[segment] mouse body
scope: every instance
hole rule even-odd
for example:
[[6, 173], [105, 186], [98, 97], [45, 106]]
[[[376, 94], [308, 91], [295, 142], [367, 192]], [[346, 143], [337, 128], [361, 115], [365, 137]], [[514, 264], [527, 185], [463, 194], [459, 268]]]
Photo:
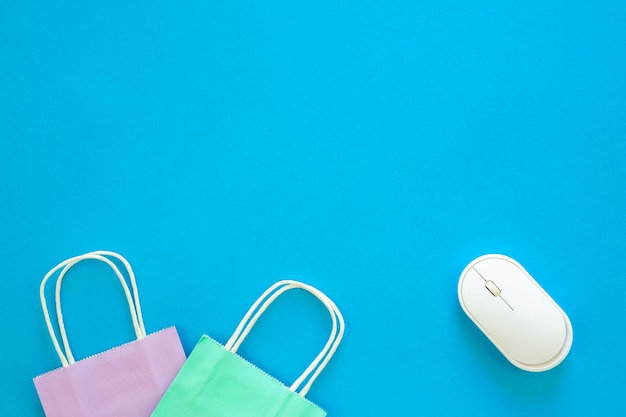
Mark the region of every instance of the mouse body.
[[568, 316], [524, 268], [512, 258], [502, 255], [493, 254], [481, 256], [470, 262], [461, 274], [458, 285], [458, 293], [459, 301], [464, 311], [477, 326], [512, 364], [524, 370], [535, 372], [543, 371], [556, 367], [567, 355], [573, 342], [573, 330]]

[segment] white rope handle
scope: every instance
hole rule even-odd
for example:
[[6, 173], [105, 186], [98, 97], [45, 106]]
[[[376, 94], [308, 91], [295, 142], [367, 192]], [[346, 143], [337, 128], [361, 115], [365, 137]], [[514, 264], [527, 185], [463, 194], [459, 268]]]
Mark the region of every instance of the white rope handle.
[[[106, 263], [114, 272], [118, 278], [124, 290], [125, 295], [127, 299], [133, 325], [137, 338], [141, 339], [145, 337], [145, 328], [143, 322], [135, 278], [129, 263], [120, 255], [116, 253], [107, 251], [96, 251], [70, 258], [60, 263], [49, 271], [43, 278], [40, 288], [40, 298], [43, 312], [50, 336], [56, 351], [62, 363], [63, 368], [75, 363], [69, 344], [63, 320], [63, 316], [61, 308], [60, 291], [63, 278], [68, 271], [79, 262], [90, 259], [97, 260]], [[57, 280], [55, 296], [57, 317], [65, 352], [61, 348], [52, 325], [45, 297], [45, 286], [49, 278], [52, 277], [60, 268], [63, 268]], [[124, 277], [115, 264], [104, 256], [111, 256], [121, 261], [124, 265], [130, 278], [134, 297], [134, 301]]]
[[[122, 255], [109, 251], [94, 251], [82, 256], [92, 255], [102, 257], [100, 258], [90, 258], [101, 260], [109, 265], [114, 271], [124, 286], [126, 286], [126, 281], [116, 265], [103, 256], [109, 256], [117, 259], [122, 262], [126, 270], [130, 280], [134, 302], [129, 301], [129, 308], [131, 312], [131, 318], [137, 317], [133, 322], [133, 326], [137, 325], [135, 331], [138, 339], [142, 339], [146, 337], [146, 333], [142, 315], [134, 272], [128, 261]], [[56, 309], [60, 332], [67, 358], [70, 365], [75, 362], [72, 352], [70, 348], [63, 319], [61, 307], [61, 287], [64, 276], [69, 270], [83, 259], [68, 263], [61, 272], [57, 280], [55, 296], [56, 298]], [[124, 290], [128, 298], [128, 289]]]
[[316, 288], [300, 282], [291, 280], [284, 280], [276, 283], [266, 290], [257, 300], [248, 311], [225, 346], [227, 350], [235, 353], [256, 322], [274, 300], [285, 292], [297, 288], [305, 290], [319, 299], [326, 307], [330, 314], [332, 322], [332, 328], [330, 337], [322, 350], [307, 368], [289, 388], [292, 392], [296, 392], [302, 383], [308, 378], [307, 382], [300, 390], [298, 394], [303, 397], [307, 394], [313, 383], [331, 359], [343, 337], [345, 324], [342, 314], [332, 300]]

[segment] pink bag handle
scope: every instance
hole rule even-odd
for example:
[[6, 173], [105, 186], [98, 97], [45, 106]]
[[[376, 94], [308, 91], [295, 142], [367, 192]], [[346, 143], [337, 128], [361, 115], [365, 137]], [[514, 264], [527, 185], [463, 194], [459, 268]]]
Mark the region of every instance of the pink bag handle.
[[[63, 367], [68, 367], [76, 362], [71, 351], [65, 328], [61, 306], [61, 284], [66, 273], [74, 266], [82, 261], [90, 259], [97, 260], [106, 263], [114, 272], [120, 281], [125, 293], [137, 339], [142, 339], [146, 336], [137, 289], [135, 278], [134, 274], [130, 265], [126, 259], [117, 253], [108, 251], [96, 251], [70, 258], [60, 263], [49, 271], [43, 278], [40, 288], [40, 298], [43, 312], [50, 336], [56, 351], [62, 363]], [[59, 328], [64, 347], [64, 349], [61, 348], [52, 325], [45, 297], [45, 285], [49, 278], [55, 274], [60, 268], [63, 268], [57, 280], [55, 294], [56, 310]], [[107, 256], [115, 258], [121, 261], [128, 273], [131, 283], [132, 295], [124, 277], [117, 267]]]
[[284, 280], [276, 283], [266, 290], [252, 306], [246, 314], [225, 346], [227, 350], [235, 353], [256, 322], [273, 301], [286, 291], [298, 288], [307, 291], [319, 299], [326, 307], [331, 315], [332, 325], [331, 334], [325, 346], [315, 359], [289, 388], [292, 392], [296, 392], [302, 383], [308, 378], [307, 382], [300, 390], [298, 394], [303, 397], [307, 394], [313, 383], [331, 359], [343, 337], [345, 325], [343, 316], [333, 301], [316, 288], [298, 281]]

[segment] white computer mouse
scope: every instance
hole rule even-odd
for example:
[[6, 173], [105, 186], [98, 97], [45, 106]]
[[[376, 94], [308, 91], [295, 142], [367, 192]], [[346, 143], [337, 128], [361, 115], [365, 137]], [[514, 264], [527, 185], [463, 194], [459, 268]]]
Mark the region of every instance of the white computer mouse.
[[538, 372], [550, 369], [558, 365], [567, 355], [573, 342], [573, 332], [570, 320], [566, 314], [547, 293], [519, 263], [504, 255], [491, 254], [482, 256], [470, 262], [461, 274], [458, 285], [458, 297], [463, 310], [509, 361], [516, 366], [524, 370]]

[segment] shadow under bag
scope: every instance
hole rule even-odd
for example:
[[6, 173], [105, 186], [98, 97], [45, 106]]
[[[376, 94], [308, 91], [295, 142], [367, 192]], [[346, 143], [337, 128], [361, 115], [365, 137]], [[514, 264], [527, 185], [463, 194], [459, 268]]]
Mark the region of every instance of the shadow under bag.
[[[62, 367], [34, 378], [34, 383], [46, 416], [51, 417], [149, 417], [185, 360], [185, 355], [176, 329], [172, 327], [147, 336], [145, 331], [134, 274], [130, 265], [120, 254], [107, 251], [95, 251], [66, 260], [55, 267], [45, 275], [41, 284], [40, 295], [45, 320], [56, 351], [62, 363]], [[115, 273], [119, 279], [127, 299], [137, 340], [76, 362], [71, 351], [63, 321], [60, 299], [60, 291], [64, 276], [74, 265], [85, 260], [96, 260], [106, 263]], [[45, 297], [45, 285], [49, 278], [62, 268], [56, 283], [55, 299], [57, 319], [63, 345], [62, 349], [53, 329]], [[132, 295], [125, 279], [114, 262], [110, 258], [118, 259], [124, 266], [131, 282]]]
[[[320, 291], [308, 285], [295, 281], [284, 280], [274, 284], [257, 300], [244, 317], [229, 341], [223, 346], [204, 334], [152, 415], [152, 417], [324, 417], [327, 413], [304, 397], [312, 384], [334, 354], [343, 336], [344, 328], [344, 321], [340, 312], [332, 301]], [[304, 289], [314, 295], [327, 307], [332, 319], [332, 331], [328, 341], [321, 352], [304, 372], [289, 388], [238, 355], [237, 350], [260, 316], [277, 297], [287, 291], [296, 288]]]

